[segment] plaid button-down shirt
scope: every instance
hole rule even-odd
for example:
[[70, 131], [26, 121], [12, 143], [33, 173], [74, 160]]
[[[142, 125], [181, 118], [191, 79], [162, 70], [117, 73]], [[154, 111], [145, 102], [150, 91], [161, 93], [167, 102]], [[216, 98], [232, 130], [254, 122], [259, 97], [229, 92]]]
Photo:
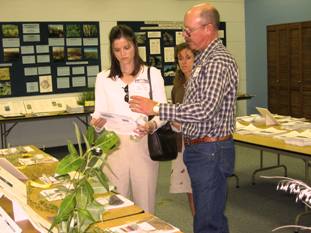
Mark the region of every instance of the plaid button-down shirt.
[[191, 139], [207, 136], [212, 137], [222, 137], [233, 133], [235, 125], [235, 115], [236, 95], [238, 83], [238, 68], [234, 59], [223, 45], [220, 39], [216, 39], [202, 52], [196, 56], [192, 71], [191, 77], [187, 84], [184, 98], [182, 104], [177, 104], [173, 105], [165, 104], [160, 104], [160, 119], [165, 120], [177, 121], [182, 123], [182, 131], [184, 136]]

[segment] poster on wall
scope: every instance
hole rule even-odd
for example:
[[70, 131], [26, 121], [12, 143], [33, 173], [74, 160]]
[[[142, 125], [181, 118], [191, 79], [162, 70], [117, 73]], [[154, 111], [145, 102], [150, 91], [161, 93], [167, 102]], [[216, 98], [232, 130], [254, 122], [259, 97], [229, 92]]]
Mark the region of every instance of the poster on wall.
[[[182, 35], [183, 22], [169, 21], [118, 21], [117, 24], [123, 24], [127, 25], [132, 28], [135, 33], [138, 45], [139, 53], [144, 62], [148, 65], [156, 67], [161, 70], [162, 75], [164, 79], [165, 85], [172, 85], [175, 74], [176, 69], [175, 52], [175, 46], [185, 41]], [[221, 22], [219, 30], [219, 36], [225, 46], [226, 46], [226, 26], [225, 22]]]
[[80, 22], [74, 22], [0, 22], [0, 97], [10, 97], [77, 92], [86, 91], [94, 87], [94, 72], [87, 72], [89, 69], [97, 72], [101, 71], [100, 41], [99, 22], [92, 21]]

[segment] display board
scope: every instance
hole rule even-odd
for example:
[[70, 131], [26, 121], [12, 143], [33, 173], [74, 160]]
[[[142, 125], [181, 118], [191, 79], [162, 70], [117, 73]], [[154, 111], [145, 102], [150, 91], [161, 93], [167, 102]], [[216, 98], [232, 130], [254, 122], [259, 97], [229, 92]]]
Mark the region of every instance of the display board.
[[88, 90], [94, 87], [95, 80], [97, 73], [101, 70], [100, 51], [100, 41], [99, 22], [78, 22], [0, 22], [0, 97], [12, 97], [62, 93], [79, 92]]
[[[175, 58], [175, 46], [185, 41], [182, 35], [183, 22], [162, 21], [118, 21], [117, 24], [123, 24], [127, 25], [132, 28], [136, 35], [140, 55], [145, 62], [149, 65], [154, 66], [161, 70], [165, 83], [165, 85], [171, 85], [175, 76], [176, 65]], [[220, 22], [219, 35], [225, 46], [226, 44], [226, 26], [225, 22]]]

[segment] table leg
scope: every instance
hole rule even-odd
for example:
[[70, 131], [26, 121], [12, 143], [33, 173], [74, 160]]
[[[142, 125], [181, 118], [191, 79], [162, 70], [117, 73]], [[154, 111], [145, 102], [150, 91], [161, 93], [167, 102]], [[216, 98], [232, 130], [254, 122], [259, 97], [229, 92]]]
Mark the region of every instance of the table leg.
[[287, 167], [285, 165], [281, 164], [280, 163], [280, 155], [278, 152], [277, 157], [277, 165], [273, 166], [265, 167], [263, 167], [263, 150], [260, 150], [260, 168], [255, 170], [252, 175], [252, 184], [255, 185], [255, 177], [256, 173], [263, 171], [269, 170], [282, 167], [283, 169], [284, 167], [284, 176], [287, 177]]

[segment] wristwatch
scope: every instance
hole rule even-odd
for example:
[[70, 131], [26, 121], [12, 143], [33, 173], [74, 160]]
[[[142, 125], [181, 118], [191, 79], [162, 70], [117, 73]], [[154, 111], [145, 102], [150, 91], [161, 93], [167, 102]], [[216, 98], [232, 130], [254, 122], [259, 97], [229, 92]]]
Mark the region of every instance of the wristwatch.
[[158, 104], [157, 102], [155, 106], [154, 104], [153, 111], [155, 114], [159, 114], [160, 107], [160, 103], [158, 101]]

